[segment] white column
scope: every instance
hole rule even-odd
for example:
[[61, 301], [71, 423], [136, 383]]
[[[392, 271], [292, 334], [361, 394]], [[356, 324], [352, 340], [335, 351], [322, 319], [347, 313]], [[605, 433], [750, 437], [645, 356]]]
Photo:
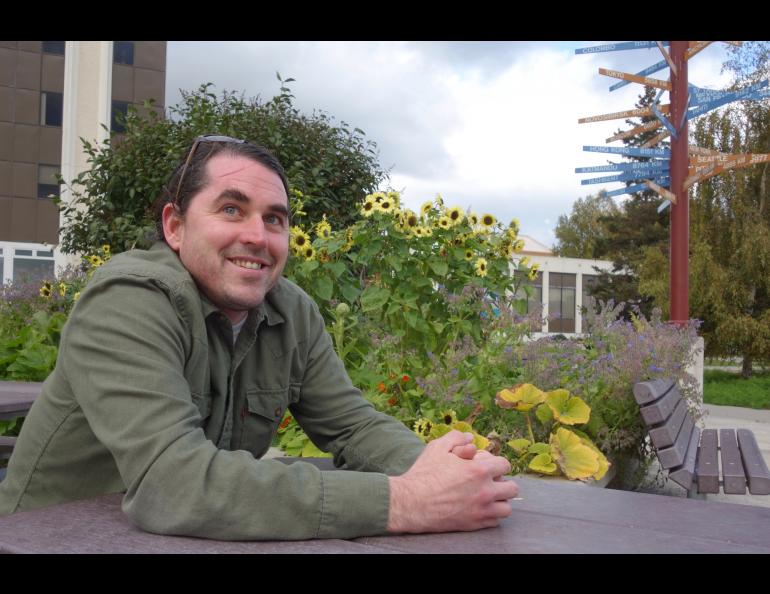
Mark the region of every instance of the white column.
[[549, 283], [550, 285], [549, 271], [546, 269], [542, 271], [542, 290], [543, 312], [543, 317], [546, 321], [544, 325], [549, 333], [551, 331], [549, 326], [547, 320], [550, 313], [549, 292]]
[[583, 277], [582, 272], [576, 272], [575, 295], [575, 333], [580, 334], [582, 333], [582, 293], [583, 295], [582, 287]]
[[[65, 51], [63, 107], [61, 173], [65, 183], [61, 188], [61, 198], [63, 203], [69, 202], [72, 197], [68, 185], [79, 173], [88, 169], [87, 156], [82, 149], [81, 137], [100, 144], [109, 137], [110, 126], [113, 49], [113, 41], [67, 41]], [[80, 255], [63, 254], [57, 245], [54, 251], [56, 271], [68, 264], [79, 264]], [[60, 214], [60, 226], [64, 225], [64, 218]]]

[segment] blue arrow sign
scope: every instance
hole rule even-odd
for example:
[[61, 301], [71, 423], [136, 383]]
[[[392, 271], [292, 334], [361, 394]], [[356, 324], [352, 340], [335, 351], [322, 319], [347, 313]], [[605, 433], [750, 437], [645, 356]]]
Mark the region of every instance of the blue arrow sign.
[[673, 138], [675, 139], [677, 138], [677, 134], [676, 130], [673, 126], [660, 112], [657, 107], [657, 104], [653, 103], [651, 106], [652, 111], [656, 117], [668, 130]]
[[583, 151], [592, 152], [618, 154], [641, 157], [653, 157], [670, 159], [671, 155], [671, 151], [668, 149], [642, 148], [636, 147], [618, 147], [596, 146], [583, 146]]
[[654, 169], [661, 169], [668, 170], [669, 166], [668, 161], [659, 160], [651, 162], [641, 162], [612, 164], [600, 166], [593, 166], [576, 168], [574, 173], [585, 173], [621, 171], [640, 171]]
[[[596, 46], [586, 48], [576, 49], [574, 54], [583, 54], [607, 52], [639, 49], [657, 47], [657, 43], [654, 41], [634, 41], [630, 42], [626, 42]], [[661, 43], [665, 46], [669, 45], [669, 41], [664, 41]]]
[[[667, 67], [668, 67], [667, 61], [663, 60], [652, 65], [635, 74], [638, 76], [646, 76], [653, 73], [657, 72]], [[609, 91], [611, 92], [631, 83], [631, 81], [623, 80], [617, 83], [616, 83], [609, 87]]]
[[753, 99], [755, 95], [759, 94], [763, 95], [762, 89], [768, 86], [769, 80], [765, 80], [753, 84], [739, 91], [729, 92], [714, 100], [704, 103], [689, 110], [687, 114], [688, 121], [692, 119], [731, 102], [740, 100]]
[[691, 84], [688, 85], [691, 100], [690, 105], [693, 107], [698, 106], [704, 103], [717, 100], [730, 93], [730, 91], [722, 90], [716, 90], [701, 88]]
[[668, 171], [666, 170], [658, 168], [653, 170], [643, 171], [624, 173], [616, 175], [581, 180], [581, 185], [586, 185], [600, 183], [608, 183], [618, 181], [628, 181], [651, 178], [655, 175], [666, 173]]

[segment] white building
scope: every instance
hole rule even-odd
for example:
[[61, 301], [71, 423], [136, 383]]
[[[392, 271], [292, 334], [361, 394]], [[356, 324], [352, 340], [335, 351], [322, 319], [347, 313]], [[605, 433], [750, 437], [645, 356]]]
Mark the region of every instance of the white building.
[[597, 270], [611, 272], [613, 265], [611, 261], [560, 257], [555, 255], [551, 249], [528, 236], [520, 235], [525, 243], [524, 250], [513, 259], [517, 261], [526, 256], [531, 264], [537, 264], [539, 269], [536, 280], [530, 283], [535, 290], [528, 303], [530, 312], [542, 305], [545, 322], [542, 326], [542, 333], [579, 334], [583, 332], [581, 310], [588, 294], [588, 289], [598, 276]]

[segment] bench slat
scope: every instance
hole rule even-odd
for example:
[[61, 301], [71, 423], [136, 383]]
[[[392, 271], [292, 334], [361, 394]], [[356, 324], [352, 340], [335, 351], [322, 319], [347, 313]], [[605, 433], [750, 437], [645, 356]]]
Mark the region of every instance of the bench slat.
[[682, 399], [679, 399], [674, 412], [662, 426], [652, 429], [648, 431], [653, 444], [659, 450], [673, 445], [682, 427], [685, 417], [688, 412], [686, 404]]
[[13, 437], [5, 436], [0, 436], [0, 460], [10, 458], [14, 448], [17, 438]]
[[685, 459], [690, 441], [690, 437], [694, 427], [694, 421], [691, 415], [685, 415], [683, 424], [674, 444], [670, 447], [663, 449], [658, 449], [658, 457], [662, 467], [668, 469], [682, 465]]
[[707, 429], [702, 431], [701, 436], [701, 441], [696, 468], [697, 481], [699, 493], [719, 493], [719, 470], [717, 454], [718, 442], [718, 435], [716, 429]]
[[739, 451], [734, 429], [719, 429], [719, 436], [722, 466], [723, 490], [725, 494], [746, 494], [746, 479], [744, 470]]
[[737, 436], [743, 464], [747, 477], [749, 492], [753, 495], [766, 495], [770, 494], [770, 472], [763, 458], [754, 435], [750, 430], [744, 429], [737, 429]]
[[669, 379], [659, 379], [643, 382], [639, 382], [634, 385], [633, 391], [635, 399], [640, 406], [647, 404], [656, 400], [668, 392], [674, 382]]
[[642, 416], [645, 422], [648, 427], [656, 425], [665, 422], [676, 408], [677, 403], [681, 401], [681, 396], [675, 384], [664, 396], [654, 403], [640, 407]]
[[672, 469], [669, 473], [670, 478], [689, 491], [693, 486], [695, 478], [695, 468], [701, 431], [698, 427], [694, 427], [690, 439], [685, 459], [683, 464], [680, 468]]

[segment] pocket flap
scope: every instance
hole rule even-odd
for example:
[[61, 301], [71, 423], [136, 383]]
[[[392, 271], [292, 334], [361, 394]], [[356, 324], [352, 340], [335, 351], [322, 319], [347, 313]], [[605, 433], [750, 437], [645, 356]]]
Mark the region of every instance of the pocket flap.
[[276, 422], [280, 421], [282, 417], [288, 401], [288, 388], [266, 390], [258, 389], [248, 390], [246, 394], [248, 405], [248, 409], [250, 413], [256, 414]]

